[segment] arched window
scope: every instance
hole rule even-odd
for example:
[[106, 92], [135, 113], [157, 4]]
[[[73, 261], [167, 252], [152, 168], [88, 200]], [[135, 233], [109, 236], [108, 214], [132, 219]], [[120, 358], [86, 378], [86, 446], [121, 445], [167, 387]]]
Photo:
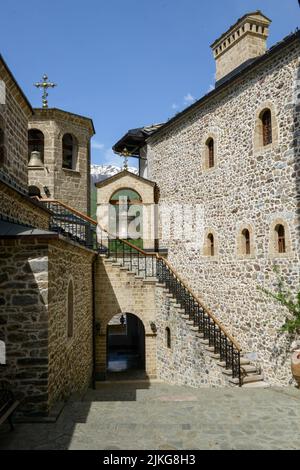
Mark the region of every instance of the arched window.
[[250, 233], [248, 229], [244, 229], [242, 232], [242, 243], [243, 253], [247, 255], [251, 254], [250, 234]]
[[28, 161], [30, 161], [31, 156], [32, 152], [39, 152], [40, 154], [41, 162], [44, 162], [44, 135], [40, 130], [36, 129], [30, 129], [28, 132]]
[[123, 189], [117, 190], [112, 196], [110, 199], [110, 204], [117, 205], [122, 205], [125, 203], [124, 202], [130, 205], [142, 204], [142, 199], [140, 195], [135, 191], [131, 189], [127, 189], [125, 188]]
[[212, 233], [209, 233], [207, 237], [208, 253], [209, 256], [214, 256], [215, 250], [214, 241], [214, 237]]
[[277, 249], [278, 253], [285, 253], [286, 251], [286, 247], [285, 230], [284, 226], [282, 224], [278, 224], [277, 226], [276, 224], [275, 230], [277, 238]]
[[171, 332], [169, 327], [167, 327], [165, 331], [166, 333], [166, 345], [168, 349], [171, 349]]
[[63, 148], [63, 165], [62, 163], [63, 168], [67, 169], [74, 170], [76, 169], [77, 161], [77, 156], [78, 148], [77, 141], [75, 137], [68, 133], [63, 136], [63, 142], [62, 140]]
[[272, 135], [272, 119], [271, 110], [269, 109], [265, 109], [261, 114], [262, 131], [263, 145], [264, 146], [271, 144], [273, 140]]
[[215, 163], [215, 149], [214, 142], [213, 138], [209, 138], [206, 143], [207, 151], [207, 167], [209, 168], [213, 168]]
[[73, 337], [74, 329], [74, 294], [73, 281], [71, 280], [70, 279], [68, 287], [67, 300], [67, 334], [68, 338], [72, 338]]

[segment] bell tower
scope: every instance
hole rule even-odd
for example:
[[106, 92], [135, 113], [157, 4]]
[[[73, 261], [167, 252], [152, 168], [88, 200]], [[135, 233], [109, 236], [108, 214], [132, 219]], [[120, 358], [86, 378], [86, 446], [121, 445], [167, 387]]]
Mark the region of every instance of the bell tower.
[[85, 214], [90, 214], [90, 141], [95, 132], [92, 120], [86, 117], [67, 112], [59, 109], [43, 107], [43, 108], [34, 109], [34, 113], [29, 122], [28, 137], [28, 175], [29, 185], [33, 193], [38, 191], [43, 198], [59, 200]]

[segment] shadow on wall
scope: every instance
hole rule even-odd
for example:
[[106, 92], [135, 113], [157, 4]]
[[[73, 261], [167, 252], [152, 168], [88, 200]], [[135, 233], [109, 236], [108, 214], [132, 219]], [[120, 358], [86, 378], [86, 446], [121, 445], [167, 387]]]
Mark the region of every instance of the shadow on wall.
[[2, 245], [0, 249], [1, 274], [0, 281], [0, 303], [1, 307], [0, 322], [0, 338], [5, 342], [6, 352], [6, 364], [1, 366], [0, 387], [10, 389], [21, 403], [19, 413], [31, 415], [43, 415], [47, 413], [48, 390], [48, 333], [47, 329], [48, 321], [48, 315], [42, 286], [47, 282], [47, 274], [45, 261], [48, 247], [35, 245], [20, 245], [16, 244], [7, 246]]
[[294, 137], [292, 147], [294, 151], [295, 161], [296, 186], [298, 206], [297, 207], [298, 225], [297, 229], [298, 233], [298, 241], [297, 239], [298, 247], [299, 252], [300, 250], [300, 65], [297, 70], [296, 81], [295, 97], [294, 108], [294, 124], [293, 122], [294, 130]]

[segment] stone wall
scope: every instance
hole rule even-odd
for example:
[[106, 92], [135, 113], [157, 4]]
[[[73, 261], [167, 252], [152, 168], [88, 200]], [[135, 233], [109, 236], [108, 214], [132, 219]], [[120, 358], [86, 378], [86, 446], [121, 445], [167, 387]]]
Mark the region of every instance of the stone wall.
[[19, 411], [30, 415], [46, 414], [48, 407], [48, 318], [48, 246], [34, 241], [21, 240], [0, 241], [0, 337], [6, 344], [6, 366], [2, 366], [0, 381], [8, 384], [22, 403]]
[[[157, 182], [160, 192], [160, 203], [198, 205], [202, 208], [204, 218], [198, 232], [194, 232], [196, 244], [176, 238], [175, 233], [161, 243], [169, 249], [169, 259], [188, 284], [240, 342], [244, 350], [255, 353], [268, 382], [274, 385], [285, 385], [291, 382], [289, 350], [290, 339], [278, 331], [287, 313], [258, 290], [257, 286], [276, 287], [276, 279], [272, 269], [274, 264], [279, 265], [280, 271], [290, 288], [295, 291], [299, 286], [299, 216], [300, 160], [298, 123], [300, 110], [299, 101], [299, 42], [295, 42], [244, 77], [213, 96], [148, 141], [148, 160], [149, 178]], [[271, 100], [276, 111], [275, 119], [278, 127], [278, 141], [265, 148], [255, 148], [254, 143], [257, 113]], [[288, 240], [288, 253], [276, 254], [272, 248], [272, 232], [276, 219], [285, 221]], [[238, 248], [242, 226], [251, 226], [253, 230], [253, 251], [251, 256], [240, 256]], [[216, 137], [216, 167], [208, 170], [204, 166], [205, 143], [211, 134]], [[218, 250], [214, 257], [207, 256], [204, 237], [209, 231], [214, 231]]]
[[0, 211], [1, 215], [11, 219], [21, 224], [30, 225], [40, 229], [49, 230], [50, 213], [29, 199], [8, 186], [0, 182]]
[[[173, 384], [186, 385], [194, 387], [219, 387], [228, 385], [226, 377], [222, 372], [222, 368], [217, 365], [217, 361], [210, 356], [196, 334], [186, 320], [182, 318], [178, 308], [175, 307], [175, 303], [167, 296], [162, 287], [157, 287], [156, 291], [157, 353], [157, 377], [168, 383]], [[171, 347], [168, 349], [166, 334], [166, 328], [170, 328], [171, 343]]]
[[[93, 253], [68, 242], [54, 241], [41, 243], [37, 240], [22, 239], [0, 241], [0, 339], [6, 343], [6, 366], [1, 366], [1, 382], [7, 383], [21, 402], [19, 412], [31, 416], [47, 414], [55, 402], [66, 398], [73, 392], [80, 392], [87, 388], [91, 381], [93, 361], [92, 344], [92, 265]], [[71, 278], [73, 280], [74, 290], [74, 316], [73, 337], [67, 338], [67, 307], [68, 285]]]
[[[92, 378], [93, 360], [93, 302], [92, 261], [95, 253], [61, 241], [49, 245], [49, 403], [50, 407], [54, 402], [68, 397], [74, 392], [81, 392], [89, 386]], [[71, 279], [74, 287], [73, 336], [69, 338], [67, 334], [68, 288]]]
[[4, 150], [1, 154], [0, 165], [0, 170], [7, 174], [22, 190], [27, 190], [28, 181], [27, 168], [27, 133], [28, 119], [32, 112], [21, 93], [5, 65], [0, 58], [0, 80], [4, 81], [6, 89], [5, 100], [5, 104], [0, 104], [0, 126], [4, 131]]

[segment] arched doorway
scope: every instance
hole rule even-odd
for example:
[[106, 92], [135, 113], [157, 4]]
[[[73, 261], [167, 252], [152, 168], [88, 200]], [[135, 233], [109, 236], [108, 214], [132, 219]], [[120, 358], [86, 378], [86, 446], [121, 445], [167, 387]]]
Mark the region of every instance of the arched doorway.
[[142, 231], [143, 224], [142, 199], [139, 193], [132, 189], [128, 188], [124, 188], [116, 191], [110, 198], [110, 214], [109, 219], [110, 233], [115, 233], [117, 237], [128, 240], [141, 248], [143, 247], [143, 229]]
[[123, 379], [130, 378], [141, 378], [145, 376], [145, 329], [141, 320], [135, 315], [129, 313], [119, 314], [114, 316], [107, 326], [107, 378], [114, 378]]

